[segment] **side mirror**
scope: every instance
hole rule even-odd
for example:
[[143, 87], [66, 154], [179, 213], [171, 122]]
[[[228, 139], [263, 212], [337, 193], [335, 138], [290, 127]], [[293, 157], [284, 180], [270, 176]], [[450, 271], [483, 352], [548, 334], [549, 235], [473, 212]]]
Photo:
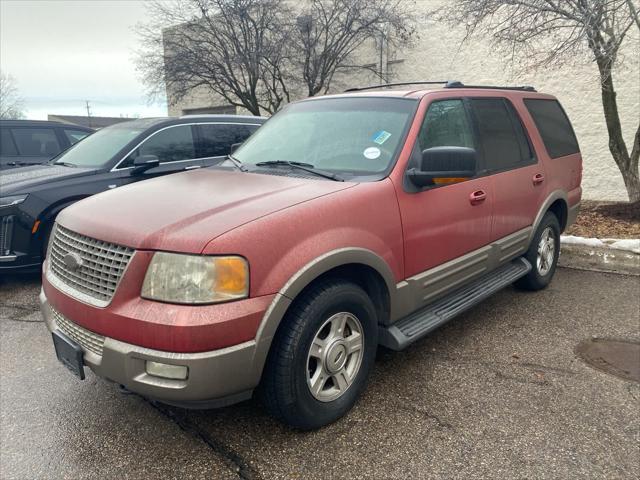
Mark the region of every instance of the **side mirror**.
[[424, 187], [436, 184], [454, 183], [466, 180], [476, 175], [477, 161], [477, 154], [474, 149], [465, 147], [446, 147], [434, 147], [423, 151], [420, 169], [413, 168], [407, 171], [408, 177], [413, 184], [419, 187]]
[[238, 143], [235, 143], [231, 145], [230, 150], [230, 154], [233, 154], [242, 144], [242, 142]]
[[153, 155], [141, 155], [134, 159], [132, 174], [140, 174], [148, 170], [156, 167], [160, 165], [160, 162], [157, 156]]

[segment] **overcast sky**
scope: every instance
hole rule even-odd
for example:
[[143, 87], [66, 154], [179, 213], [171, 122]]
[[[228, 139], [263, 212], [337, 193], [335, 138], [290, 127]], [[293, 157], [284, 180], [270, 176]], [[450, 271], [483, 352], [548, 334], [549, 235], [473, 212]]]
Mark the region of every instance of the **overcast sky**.
[[137, 46], [135, 24], [145, 19], [144, 0], [0, 0], [0, 68], [3, 73], [12, 75], [25, 102], [28, 119], [46, 119], [47, 114], [86, 115], [85, 100], [90, 100], [92, 116], [166, 116], [166, 105], [147, 104], [143, 86], [135, 70], [132, 54]]

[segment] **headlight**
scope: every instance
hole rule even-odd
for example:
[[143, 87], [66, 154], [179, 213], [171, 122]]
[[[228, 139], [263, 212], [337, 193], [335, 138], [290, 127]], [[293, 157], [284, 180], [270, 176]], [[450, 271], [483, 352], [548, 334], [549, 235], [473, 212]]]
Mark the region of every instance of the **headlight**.
[[249, 270], [246, 260], [237, 256], [211, 256], [191, 255], [162, 252], [156, 252], [148, 268], [143, 284], [141, 296], [145, 298], [173, 303], [190, 304], [201, 304], [214, 303], [246, 298], [249, 291]]
[[27, 193], [22, 195], [15, 195], [3, 197], [0, 197], [0, 208], [7, 207], [19, 204], [23, 202], [27, 197]]

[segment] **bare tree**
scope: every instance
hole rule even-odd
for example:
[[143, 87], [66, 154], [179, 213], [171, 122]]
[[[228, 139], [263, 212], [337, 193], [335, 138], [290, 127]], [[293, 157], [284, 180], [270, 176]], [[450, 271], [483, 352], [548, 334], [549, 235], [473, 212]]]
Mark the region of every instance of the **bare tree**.
[[14, 78], [11, 76], [0, 72], [0, 119], [20, 119], [25, 117], [23, 110], [24, 100], [20, 97]]
[[297, 19], [297, 27], [295, 40], [300, 46], [294, 49], [294, 61], [301, 74], [309, 97], [329, 91], [334, 76], [339, 70], [352, 69], [358, 62], [352, 58], [359, 48], [369, 40], [384, 37], [388, 43], [398, 47], [407, 45], [415, 31], [415, 25], [411, 2], [404, 0], [310, 0]]
[[602, 102], [609, 140], [609, 149], [623, 177], [630, 201], [640, 201], [640, 179], [638, 166], [640, 154], [640, 116], [630, 153], [623, 137], [614, 82], [615, 67], [620, 63], [620, 47], [631, 32], [638, 33], [640, 26], [635, 0], [456, 0], [444, 9], [445, 16], [452, 22], [466, 24], [468, 35], [487, 34], [513, 52], [524, 53], [518, 57], [528, 59], [528, 63], [535, 68], [553, 64], [560, 65], [578, 55], [587, 55], [598, 67]]
[[[286, 59], [285, 51], [288, 28], [283, 24], [285, 19], [290, 17], [285, 4], [278, 0], [157, 0], [149, 3], [150, 24], [138, 27], [144, 47], [138, 56], [137, 63], [152, 96], [164, 93], [165, 88], [171, 92], [174, 101], [179, 100], [198, 87], [205, 87], [223, 98], [231, 105], [245, 108], [254, 115], [260, 115], [262, 111], [272, 113], [290, 98], [282, 73]], [[162, 27], [162, 34], [157, 30]]]
[[[354, 52], [369, 39], [375, 38], [383, 31], [394, 44], [406, 44], [414, 30], [407, 0], [311, 0], [303, 2], [301, 7], [284, 0], [155, 0], [149, 3], [150, 22], [138, 28], [144, 47], [139, 53], [137, 64], [152, 96], [169, 92], [174, 103], [189, 94], [197, 87], [205, 87], [232, 105], [245, 108], [254, 115], [276, 112], [295, 95], [312, 96], [328, 90], [337, 71], [354, 67]], [[158, 28], [164, 33], [159, 35]]]

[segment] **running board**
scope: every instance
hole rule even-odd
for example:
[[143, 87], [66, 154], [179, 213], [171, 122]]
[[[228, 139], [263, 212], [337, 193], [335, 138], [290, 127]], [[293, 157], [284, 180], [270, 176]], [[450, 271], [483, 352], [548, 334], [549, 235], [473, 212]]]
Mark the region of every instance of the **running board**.
[[530, 272], [532, 268], [531, 264], [525, 259], [521, 257], [512, 261], [460, 288], [442, 298], [407, 316], [388, 327], [381, 327], [379, 333], [379, 343], [384, 346], [393, 350], [401, 350], [453, 318], [457, 315], [467, 310]]

